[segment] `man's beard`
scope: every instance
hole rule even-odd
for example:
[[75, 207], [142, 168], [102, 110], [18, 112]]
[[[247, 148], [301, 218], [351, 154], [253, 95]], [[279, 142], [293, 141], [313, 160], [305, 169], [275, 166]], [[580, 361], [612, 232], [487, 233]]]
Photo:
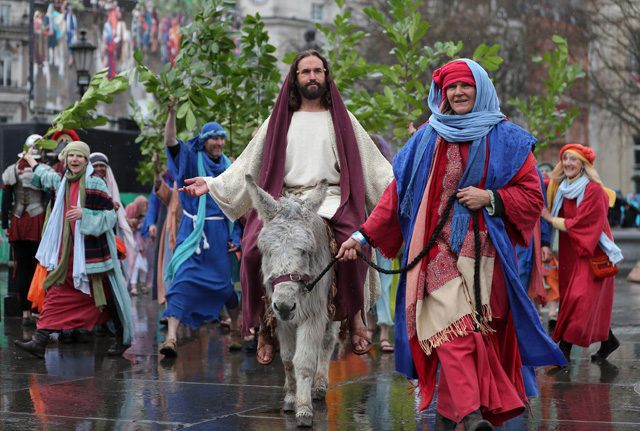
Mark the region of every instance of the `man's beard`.
[[[316, 81], [311, 81], [304, 85], [303, 85], [298, 82], [297, 85], [298, 89], [303, 97], [309, 100], [315, 100], [325, 95], [327, 90], [325, 83], [320, 83]], [[311, 89], [308, 87], [313, 84], [317, 86]]]

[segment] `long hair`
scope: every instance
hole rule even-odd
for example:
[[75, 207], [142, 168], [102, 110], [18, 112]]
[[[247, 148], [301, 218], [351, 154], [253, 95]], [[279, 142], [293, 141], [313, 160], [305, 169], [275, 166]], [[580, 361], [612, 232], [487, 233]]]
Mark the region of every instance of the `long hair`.
[[[590, 181], [595, 182], [601, 185], [603, 184], [596, 170], [591, 166], [583, 162], [583, 173]], [[554, 182], [559, 185], [566, 177], [563, 170], [562, 161], [560, 161], [555, 167], [551, 173], [551, 177]]]
[[323, 62], [324, 68], [326, 71], [324, 84], [326, 89], [325, 93], [322, 97], [322, 105], [328, 110], [332, 104], [328, 83], [331, 78], [330, 73], [330, 68], [327, 60], [316, 50], [306, 50], [297, 54], [292, 63], [289, 73], [289, 97], [288, 104], [290, 109], [294, 111], [300, 110], [301, 102], [301, 95], [298, 88], [298, 79], [297, 75], [298, 63], [304, 58], [312, 56], [315, 56]]

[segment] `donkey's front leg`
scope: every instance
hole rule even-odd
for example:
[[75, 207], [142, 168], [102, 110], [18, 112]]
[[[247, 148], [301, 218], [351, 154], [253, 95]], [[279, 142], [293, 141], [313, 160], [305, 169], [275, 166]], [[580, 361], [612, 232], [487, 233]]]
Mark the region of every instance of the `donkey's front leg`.
[[283, 409], [286, 413], [295, 411], [296, 403], [296, 379], [293, 361], [296, 347], [296, 328], [292, 324], [284, 322], [279, 322], [276, 330], [277, 336], [280, 343], [280, 354], [283, 364], [285, 372], [285, 396]]
[[335, 346], [338, 333], [340, 326], [340, 322], [327, 321], [326, 327], [321, 347], [319, 351], [317, 369], [314, 380], [312, 391], [312, 396], [313, 400], [324, 401], [329, 383], [329, 369], [331, 357]]
[[297, 387], [296, 392], [296, 410], [297, 426], [312, 427], [313, 409], [311, 394], [312, 384], [317, 366], [318, 356], [318, 352], [322, 342], [325, 329], [325, 324], [319, 322], [315, 322], [311, 318], [298, 328], [297, 338], [298, 343], [293, 361], [295, 370]]

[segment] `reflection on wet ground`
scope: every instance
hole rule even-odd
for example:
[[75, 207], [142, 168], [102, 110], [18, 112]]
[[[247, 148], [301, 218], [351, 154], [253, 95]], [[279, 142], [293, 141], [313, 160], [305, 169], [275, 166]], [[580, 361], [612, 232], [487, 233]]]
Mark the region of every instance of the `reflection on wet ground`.
[[[135, 341], [123, 358], [109, 358], [106, 351], [113, 340], [92, 336], [86, 344], [50, 343], [44, 361], [33, 358], [14, 349], [13, 340], [32, 337], [33, 329], [23, 330], [20, 318], [4, 318], [0, 325], [0, 430], [170, 430], [177, 429], [208, 430], [296, 430], [295, 415], [282, 412], [284, 373], [278, 356], [270, 366], [260, 365], [255, 358], [255, 351], [228, 352], [229, 333], [216, 324], [208, 324], [196, 330], [181, 328], [178, 358], [173, 360], [157, 355], [158, 341], [164, 341], [163, 329], [158, 328], [159, 308], [149, 295], [133, 298]], [[538, 369], [539, 396], [530, 400], [532, 410], [496, 429], [503, 430], [576, 431], [599, 430], [638, 430], [640, 424], [640, 286], [618, 281], [613, 319], [613, 329], [623, 345], [608, 360], [599, 364], [590, 362], [590, 356], [599, 347], [595, 344], [588, 349], [574, 348], [571, 369], [556, 373]], [[424, 412], [417, 413], [418, 399], [409, 381], [394, 371], [394, 355], [380, 353], [379, 344], [370, 355], [360, 357], [343, 348], [337, 348], [331, 364], [330, 386], [325, 403], [315, 403], [314, 430], [434, 430], [435, 402]], [[7, 293], [3, 282], [2, 297]]]

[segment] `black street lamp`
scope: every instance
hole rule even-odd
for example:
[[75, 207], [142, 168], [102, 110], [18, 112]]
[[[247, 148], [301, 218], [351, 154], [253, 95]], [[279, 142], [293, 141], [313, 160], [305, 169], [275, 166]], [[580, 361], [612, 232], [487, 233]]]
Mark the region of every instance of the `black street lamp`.
[[82, 97], [89, 85], [91, 78], [90, 69], [91, 71], [93, 60], [93, 55], [96, 48], [96, 46], [86, 39], [87, 31], [82, 28], [79, 32], [79, 39], [69, 47], [73, 56], [73, 63], [75, 67], [77, 76], [77, 84], [79, 88], [80, 96]]

